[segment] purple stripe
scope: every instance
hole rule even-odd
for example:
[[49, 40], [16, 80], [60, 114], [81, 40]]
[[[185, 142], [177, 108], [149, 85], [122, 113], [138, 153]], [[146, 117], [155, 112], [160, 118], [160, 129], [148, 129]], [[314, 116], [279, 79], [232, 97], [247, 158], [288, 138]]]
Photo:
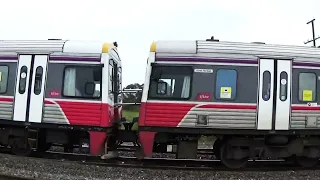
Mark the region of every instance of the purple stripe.
[[18, 60], [18, 56], [0, 56], [0, 60]]
[[194, 57], [196, 58], [188, 57], [160, 57], [156, 58], [156, 61], [172, 61], [189, 62], [208, 62], [225, 63], [234, 63], [251, 64], [258, 64], [258, 60], [256, 59], [231, 59], [213, 58], [202, 58]]
[[316, 67], [320, 67], [320, 64], [316, 63], [304, 62], [293, 62], [293, 66], [307, 66]]
[[50, 56], [50, 60], [59, 61], [86, 61], [99, 62], [101, 61], [100, 57], [71, 57], [55, 56]]

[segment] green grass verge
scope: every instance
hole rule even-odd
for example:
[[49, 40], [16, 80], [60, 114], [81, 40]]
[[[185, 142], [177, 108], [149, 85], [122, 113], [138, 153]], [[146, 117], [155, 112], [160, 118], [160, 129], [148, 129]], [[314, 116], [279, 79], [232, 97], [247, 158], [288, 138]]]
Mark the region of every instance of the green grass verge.
[[135, 117], [138, 117], [139, 115], [139, 111], [127, 110], [123, 110], [123, 117], [125, 117], [127, 121], [133, 121], [131, 120]]

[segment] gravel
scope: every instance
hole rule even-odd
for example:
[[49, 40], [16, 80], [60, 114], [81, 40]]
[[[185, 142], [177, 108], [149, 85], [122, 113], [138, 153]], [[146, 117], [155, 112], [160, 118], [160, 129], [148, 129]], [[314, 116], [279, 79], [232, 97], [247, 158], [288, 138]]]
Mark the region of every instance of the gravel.
[[189, 180], [204, 179], [228, 179], [233, 180], [278, 179], [286, 180], [287, 179], [293, 180], [298, 179], [319, 179], [320, 175], [320, 170], [307, 171], [286, 171], [280, 172], [276, 171], [272, 172], [231, 172], [221, 171], [215, 172], [211, 171], [169, 170], [159, 170], [136, 168], [107, 167], [91, 165], [83, 165], [72, 162], [60, 162], [52, 160], [20, 157], [4, 154], [0, 154], [0, 173], [12, 175], [17, 175], [42, 179], [44, 180], [48, 179], [57, 180], [86, 180], [90, 179], [94, 180], [111, 179], [117, 180], [136, 179], [143, 180], [152, 179], [156, 180], [161, 179]]

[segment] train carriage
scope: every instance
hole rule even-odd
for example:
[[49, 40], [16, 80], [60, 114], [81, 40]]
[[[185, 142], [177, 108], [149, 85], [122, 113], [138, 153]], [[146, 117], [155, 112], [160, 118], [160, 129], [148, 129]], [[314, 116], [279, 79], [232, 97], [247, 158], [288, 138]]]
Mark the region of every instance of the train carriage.
[[302, 166], [312, 166], [316, 164], [320, 156], [320, 122], [320, 109], [318, 96], [320, 89], [319, 81], [320, 77], [320, 49], [306, 46], [270, 45], [258, 43], [223, 42], [213, 39], [208, 40], [186, 41], [157, 41], [152, 43], [147, 67], [139, 118], [139, 139], [141, 143], [143, 155], [150, 157], [153, 151], [158, 148], [169, 151], [176, 148], [177, 158], [196, 158], [198, 140], [201, 135], [213, 135], [215, 139], [213, 150], [217, 157], [227, 166], [231, 168], [243, 167], [250, 158], [270, 157], [287, 159], [293, 156]]
[[59, 40], [44, 40], [0, 41], [0, 125], [1, 129], [0, 144], [6, 146], [10, 146], [15, 154], [29, 155], [34, 149], [45, 151], [53, 144], [63, 144], [68, 151], [75, 145], [82, 147], [87, 144], [92, 155], [99, 155], [104, 153], [106, 139], [114, 133], [115, 121], [121, 114], [114, 104], [122, 102], [120, 96], [116, 93], [121, 87], [121, 60], [117, 50], [117, 43], [107, 43], [87, 41]]

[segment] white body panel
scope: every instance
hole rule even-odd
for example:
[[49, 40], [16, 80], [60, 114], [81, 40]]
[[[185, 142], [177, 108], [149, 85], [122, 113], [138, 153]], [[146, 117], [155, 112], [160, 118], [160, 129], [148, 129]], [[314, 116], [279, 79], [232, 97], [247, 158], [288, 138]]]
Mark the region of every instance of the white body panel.
[[[82, 52], [91, 53], [101, 53], [103, 45], [103, 43], [102, 42], [98, 42], [92, 41], [93, 42], [87, 41], [76, 41], [72, 40], [74, 41], [66, 41], [64, 47], [63, 52], [70, 53], [84, 53]], [[90, 46], [88, 46], [88, 43], [90, 43]]]
[[[14, 103], [14, 109], [13, 120], [16, 121], [25, 121], [26, 119], [27, 100], [28, 98], [29, 88], [28, 90], [29, 85], [30, 71], [32, 59], [32, 55], [20, 55], [19, 58], [18, 68], [16, 80], [15, 94]], [[26, 77], [25, 75], [26, 81], [25, 92], [22, 94], [19, 93], [20, 76], [21, 72], [20, 74], [21, 68], [24, 66], [28, 67]]]
[[[291, 74], [292, 68], [292, 61], [290, 60], [278, 60], [277, 63], [277, 81], [278, 86], [277, 91], [276, 109], [275, 126], [275, 130], [288, 130], [289, 128], [290, 119], [291, 105], [291, 86], [292, 72]], [[281, 72], [286, 72], [287, 74], [287, 78], [286, 82], [287, 87], [286, 91], [287, 97], [285, 101], [281, 101], [280, 93], [280, 89], [281, 81], [280, 76]]]
[[145, 77], [144, 86], [142, 94], [141, 102], [147, 102], [148, 93], [149, 91], [150, 79], [152, 67], [151, 68], [151, 63], [154, 63], [155, 61], [155, 52], [151, 52], [150, 51], [149, 56], [146, 69], [145, 72]]
[[288, 57], [293, 58], [298, 61], [316, 61], [320, 62], [320, 48], [315, 48], [307, 46], [280, 45], [272, 44], [242, 43], [244, 42], [228, 42], [224, 41], [216, 42], [201, 40], [195, 41], [155, 41], [156, 47], [155, 53], [160, 56], [165, 53], [174, 56], [174, 54], [178, 55], [189, 54], [194, 54], [194, 56], [218, 57], [220, 56], [229, 55], [234, 57], [243, 58], [251, 57], [255, 58], [257, 57], [262, 58], [274, 58], [281, 57], [281, 59]]
[[[31, 87], [30, 98], [29, 118], [29, 122], [40, 123], [41, 123], [42, 119], [42, 115], [43, 109], [44, 100], [46, 80], [47, 68], [48, 56], [46, 55], [36, 55], [34, 59], [33, 74]], [[36, 70], [38, 67], [42, 67], [43, 69], [41, 83], [41, 89], [40, 94], [36, 95], [34, 91], [35, 83]]]
[[197, 50], [197, 45], [196, 41], [161, 41], [157, 42], [157, 52], [177, 53], [184, 53], [191, 54], [195, 54], [197, 53], [196, 48]]
[[[273, 104], [274, 90], [273, 92], [274, 86], [274, 60], [268, 59], [260, 59], [259, 66], [259, 87], [258, 110], [258, 116], [257, 129], [260, 130], [271, 130], [272, 128], [272, 120]], [[263, 74], [265, 71], [269, 71], [271, 75], [270, 92], [270, 97], [268, 101], [263, 100], [262, 89], [263, 78]]]

